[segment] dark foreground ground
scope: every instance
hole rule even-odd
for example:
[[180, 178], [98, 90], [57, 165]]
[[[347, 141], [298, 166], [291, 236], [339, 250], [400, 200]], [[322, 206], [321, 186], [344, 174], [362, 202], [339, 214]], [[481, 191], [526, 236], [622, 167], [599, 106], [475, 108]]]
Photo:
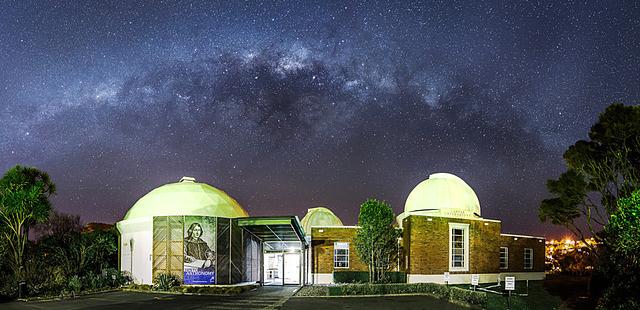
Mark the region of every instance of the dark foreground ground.
[[344, 309], [383, 310], [390, 309], [400, 310], [413, 309], [453, 310], [464, 309], [469, 309], [427, 296], [398, 296], [394, 297], [350, 297], [328, 298], [314, 298], [310, 297], [298, 298], [292, 298], [287, 301], [282, 308], [286, 310], [300, 309], [309, 310], [318, 310], [329, 309], [333, 310]]
[[4, 310], [23, 309], [41, 309], [50, 310], [67, 309], [71, 310], [78, 309], [141, 309], [145, 310], [170, 309], [186, 310], [191, 309], [243, 309], [247, 310], [271, 308], [280, 304], [293, 294], [295, 287], [265, 287], [258, 290], [235, 296], [195, 296], [164, 294], [129, 292], [121, 291], [84, 296], [78, 298], [58, 301], [36, 302], [15, 302], [0, 304], [0, 309]]
[[[234, 296], [194, 296], [129, 292], [119, 291], [85, 296], [74, 299], [40, 302], [0, 302], [0, 310], [25, 309], [40, 309], [47, 310], [70, 309], [141, 309], [145, 310], [166, 309], [188, 310], [193, 309], [272, 309], [278, 307], [289, 310], [294, 309], [312, 310], [319, 309], [362, 309], [366, 310], [387, 309], [405, 310], [410, 309], [466, 309], [428, 296], [364, 297], [317, 298], [311, 297], [291, 297], [296, 287], [262, 287], [257, 290]], [[528, 297], [513, 298], [511, 304], [513, 309], [592, 309], [594, 303], [586, 298], [587, 277], [551, 276], [547, 280], [531, 284]], [[492, 294], [486, 309], [506, 309], [506, 297]]]
[[141, 309], [145, 310], [166, 309], [177, 309], [181, 310], [196, 309], [273, 309], [286, 301], [281, 309], [302, 309], [306, 310], [323, 309], [365, 309], [369, 310], [382, 309], [440, 309], [444, 310], [465, 309], [430, 297], [418, 296], [362, 298], [347, 297], [343, 298], [289, 298], [294, 288], [286, 288], [281, 292], [276, 291], [258, 292], [236, 296], [192, 296], [129, 292], [115, 292], [92, 295], [69, 300], [42, 302], [16, 302], [0, 304], [0, 309], [6, 310], [21, 309], [44, 309], [48, 310], [69, 309]]
[[544, 282], [544, 288], [550, 295], [559, 297], [562, 301], [562, 305], [570, 309], [583, 309], [587, 310], [595, 308], [596, 303], [597, 302], [588, 298], [588, 288], [589, 276], [550, 275], [549, 274]]

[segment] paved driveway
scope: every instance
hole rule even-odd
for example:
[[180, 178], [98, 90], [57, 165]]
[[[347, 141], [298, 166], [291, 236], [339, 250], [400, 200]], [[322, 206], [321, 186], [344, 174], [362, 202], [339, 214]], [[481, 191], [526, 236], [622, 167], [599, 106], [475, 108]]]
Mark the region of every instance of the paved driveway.
[[0, 304], [0, 309], [6, 310], [21, 309], [37, 309], [48, 310], [67, 309], [71, 310], [78, 309], [141, 309], [145, 310], [166, 309], [177, 309], [181, 310], [198, 309], [269, 309], [282, 304], [292, 295], [296, 287], [262, 287], [257, 290], [234, 296], [197, 296], [162, 294], [130, 292], [122, 291], [90, 295], [68, 300], [43, 302], [16, 302]]
[[121, 291], [91, 295], [61, 301], [0, 303], [0, 310], [16, 310], [33, 309], [50, 310], [67, 309], [71, 310], [80, 309], [140, 309], [144, 310], [167, 309], [189, 310], [194, 309], [241, 309], [245, 310], [260, 309], [272, 309], [281, 305], [283, 309], [301, 309], [305, 310], [326, 309], [334, 310], [343, 309], [362, 309], [366, 310], [391, 309], [405, 310], [410, 309], [435, 309], [450, 310], [467, 309], [427, 296], [366, 297], [304, 298], [290, 297], [297, 287], [262, 287], [253, 291], [234, 296], [195, 296], [130, 292]]

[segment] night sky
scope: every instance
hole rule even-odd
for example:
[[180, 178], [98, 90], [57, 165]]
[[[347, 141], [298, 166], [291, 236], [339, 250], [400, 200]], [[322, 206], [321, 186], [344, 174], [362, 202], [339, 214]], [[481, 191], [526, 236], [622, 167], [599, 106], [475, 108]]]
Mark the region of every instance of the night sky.
[[629, 1], [570, 3], [525, 1], [489, 2], [347, 2], [309, 1], [292, 2], [224, 1], [47, 1], [0, 1], [0, 169], [4, 171], [17, 163], [35, 166], [50, 173], [59, 190], [53, 201], [57, 210], [81, 215], [83, 221], [117, 222], [137, 199], [155, 187], [190, 176], [224, 190], [239, 201], [251, 215], [304, 215], [307, 208], [326, 204], [348, 225], [355, 225], [360, 203], [370, 196], [389, 201], [399, 214], [411, 189], [434, 172], [450, 172], [463, 178], [478, 193], [483, 217], [501, 219], [504, 232], [559, 237], [567, 233], [561, 228], [539, 223], [537, 211], [541, 199], [548, 197], [545, 180], [557, 177], [565, 168], [561, 153], [578, 139], [586, 139], [588, 130], [607, 105], [615, 101], [637, 105], [640, 94], [640, 4]]

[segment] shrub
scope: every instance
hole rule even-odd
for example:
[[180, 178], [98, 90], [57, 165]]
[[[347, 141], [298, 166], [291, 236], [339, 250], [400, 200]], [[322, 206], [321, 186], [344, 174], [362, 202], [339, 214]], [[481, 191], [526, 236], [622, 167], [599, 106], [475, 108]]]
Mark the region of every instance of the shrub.
[[91, 291], [102, 289], [108, 286], [108, 282], [107, 282], [106, 278], [101, 275], [98, 275], [91, 272], [89, 272], [86, 276], [82, 277], [82, 285], [83, 289]]
[[449, 299], [450, 295], [450, 290], [449, 286], [433, 283], [419, 283], [415, 285], [417, 285], [419, 294], [420, 293], [427, 293], [431, 294], [436, 297], [443, 299]]
[[417, 293], [428, 294], [438, 298], [445, 299], [449, 299], [449, 287], [447, 286], [433, 283], [423, 283], [407, 284], [404, 283], [400, 284], [349, 284], [330, 287], [328, 289], [329, 295], [333, 296], [340, 295], [373, 295], [396, 294], [406, 294]]
[[148, 291], [153, 289], [153, 286], [145, 284], [139, 284], [131, 283], [125, 288], [135, 290], [139, 290]]
[[484, 292], [473, 291], [457, 287], [451, 287], [449, 291], [450, 294], [449, 298], [453, 301], [457, 301], [465, 303], [472, 305], [484, 305], [488, 300], [488, 295]]
[[179, 286], [171, 288], [170, 291], [174, 292], [185, 293], [189, 294], [190, 293], [212, 295], [234, 295], [239, 294], [244, 292], [258, 287], [257, 283], [256, 285], [229, 286]]
[[168, 291], [172, 289], [173, 287], [178, 286], [181, 284], [179, 278], [176, 276], [172, 274], [166, 273], [160, 273], [154, 280], [154, 289], [157, 290]]
[[[334, 283], [367, 283], [369, 280], [369, 273], [361, 271], [336, 271], [333, 273]], [[385, 283], [406, 283], [406, 273], [402, 272], [385, 272], [385, 278], [381, 280]]]
[[9, 272], [4, 273], [0, 273], [0, 298], [5, 297], [12, 298], [17, 296], [17, 282], [13, 274]]
[[103, 270], [103, 274], [106, 280], [109, 284], [109, 286], [114, 287], [118, 287], [132, 283], [132, 279], [128, 272], [121, 272], [114, 268], [108, 268]]
[[326, 287], [316, 287], [318, 291], [318, 295], [312, 295], [306, 291], [303, 296], [324, 296], [323, 293], [327, 292], [329, 296], [349, 295], [376, 295], [399, 294], [427, 294], [441, 299], [455, 301], [473, 305], [483, 305], [489, 300], [485, 292], [472, 291], [456, 287], [452, 287], [433, 283], [416, 283], [414, 284], [349, 284]]
[[75, 275], [70, 278], [69, 277], [68, 283], [67, 285], [69, 290], [75, 293], [77, 293], [81, 291], [82, 287], [82, 283], [80, 277], [76, 275]]

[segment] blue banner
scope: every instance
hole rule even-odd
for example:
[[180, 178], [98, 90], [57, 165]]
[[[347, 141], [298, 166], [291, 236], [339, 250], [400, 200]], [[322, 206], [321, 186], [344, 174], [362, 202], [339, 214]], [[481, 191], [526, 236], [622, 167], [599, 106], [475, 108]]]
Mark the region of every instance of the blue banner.
[[215, 271], [206, 271], [194, 270], [184, 271], [184, 284], [201, 285], [215, 284]]

